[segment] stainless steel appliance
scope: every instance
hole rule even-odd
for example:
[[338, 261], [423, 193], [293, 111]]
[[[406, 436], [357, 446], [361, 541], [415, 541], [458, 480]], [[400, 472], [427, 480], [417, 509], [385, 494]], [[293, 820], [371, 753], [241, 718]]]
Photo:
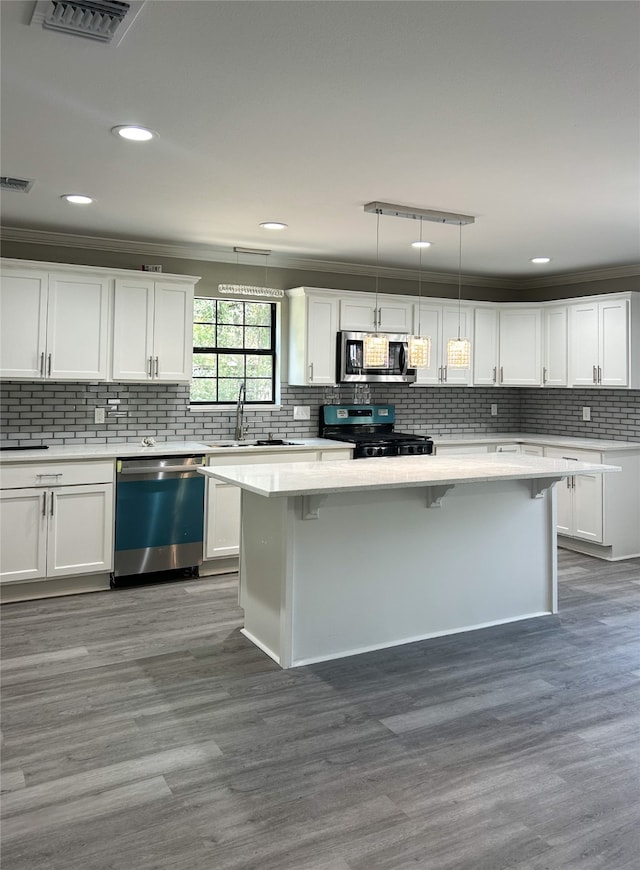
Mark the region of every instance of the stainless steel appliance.
[[416, 370], [408, 368], [408, 338], [406, 334], [385, 333], [389, 341], [389, 365], [385, 368], [363, 368], [363, 344], [366, 333], [342, 331], [338, 333], [337, 360], [338, 369], [337, 374], [337, 379], [340, 383], [363, 382], [376, 382], [409, 383], [416, 381]]
[[320, 407], [320, 437], [347, 442], [354, 444], [354, 458], [428, 455], [433, 452], [433, 443], [431, 437], [394, 432], [395, 416], [394, 405], [380, 404], [378, 405], [324, 405]]
[[191, 574], [196, 576], [203, 557], [204, 502], [205, 478], [196, 470], [205, 463], [203, 455], [121, 459], [117, 460], [116, 487], [115, 556], [112, 586], [115, 578], [175, 569], [190, 569]]

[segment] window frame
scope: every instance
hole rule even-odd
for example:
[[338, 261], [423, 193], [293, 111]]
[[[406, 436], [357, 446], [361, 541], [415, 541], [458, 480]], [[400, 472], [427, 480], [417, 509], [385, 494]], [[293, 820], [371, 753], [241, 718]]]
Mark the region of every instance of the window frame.
[[[218, 304], [222, 302], [237, 302], [267, 305], [271, 308], [270, 341], [270, 348], [266, 350], [255, 348], [230, 348], [208, 347], [192, 345], [193, 354], [199, 353], [226, 354], [238, 354], [245, 357], [252, 356], [266, 356], [272, 358], [271, 391], [272, 398], [268, 400], [246, 400], [245, 405], [249, 407], [274, 409], [279, 406], [280, 336], [280, 304], [270, 299], [242, 299], [217, 296], [194, 296], [194, 307], [193, 324], [209, 322], [196, 320], [195, 301], [200, 300], [214, 303], [216, 308], [216, 330], [218, 325]], [[226, 400], [199, 400], [192, 398], [191, 391], [194, 379], [192, 362], [189, 402], [192, 410], [198, 411], [229, 408], [235, 406], [235, 401]], [[240, 326], [243, 331], [254, 324], [246, 324], [246, 315], [244, 324], [224, 324], [222, 325]], [[212, 378], [200, 378], [204, 380], [215, 380], [217, 386], [220, 379], [216, 365], [216, 375]], [[245, 366], [245, 376], [237, 379], [246, 385], [247, 379]]]

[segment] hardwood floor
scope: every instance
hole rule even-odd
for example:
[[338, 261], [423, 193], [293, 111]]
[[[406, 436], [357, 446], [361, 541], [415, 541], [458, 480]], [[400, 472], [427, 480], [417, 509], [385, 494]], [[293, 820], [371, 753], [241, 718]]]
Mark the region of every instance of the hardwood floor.
[[640, 559], [610, 564], [560, 550], [560, 615], [434, 640], [284, 672], [241, 636], [234, 578], [229, 576], [8, 605], [3, 608], [3, 870], [376, 870], [577, 870], [639, 868], [640, 842], [639, 688], [640, 684]]

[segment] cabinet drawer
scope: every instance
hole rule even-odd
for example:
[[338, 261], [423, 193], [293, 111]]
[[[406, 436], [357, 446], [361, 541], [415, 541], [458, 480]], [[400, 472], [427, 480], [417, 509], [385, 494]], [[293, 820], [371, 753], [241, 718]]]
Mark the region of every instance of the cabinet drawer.
[[317, 454], [315, 450], [307, 450], [291, 452], [253, 452], [250, 454], [242, 454], [241, 448], [230, 454], [213, 456], [209, 455], [208, 466], [215, 466], [245, 465], [268, 464], [275, 464], [295, 462], [307, 462], [316, 460]]
[[0, 468], [0, 486], [5, 489], [62, 486], [96, 483], [112, 483], [114, 479], [114, 471], [115, 465], [113, 460], [107, 461], [88, 461], [44, 463], [27, 463], [7, 465]]

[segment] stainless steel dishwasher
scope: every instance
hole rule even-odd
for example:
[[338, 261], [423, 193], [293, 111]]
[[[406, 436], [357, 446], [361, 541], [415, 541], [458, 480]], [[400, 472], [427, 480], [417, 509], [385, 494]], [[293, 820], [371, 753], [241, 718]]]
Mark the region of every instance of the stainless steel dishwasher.
[[196, 576], [203, 557], [204, 502], [205, 478], [196, 470], [204, 464], [204, 456], [199, 455], [121, 459], [117, 460], [116, 475], [115, 557], [111, 585], [116, 586], [115, 578], [178, 569], [189, 569], [191, 576]]

